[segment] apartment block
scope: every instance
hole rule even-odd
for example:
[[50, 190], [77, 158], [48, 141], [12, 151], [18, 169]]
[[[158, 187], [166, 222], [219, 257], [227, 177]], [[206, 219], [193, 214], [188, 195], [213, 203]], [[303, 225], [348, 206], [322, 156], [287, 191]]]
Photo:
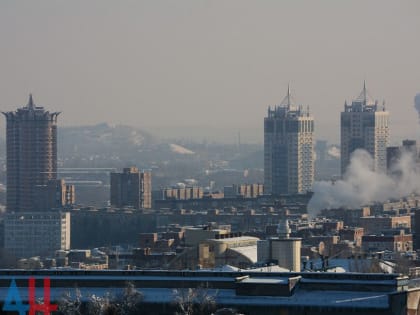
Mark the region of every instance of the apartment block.
[[9, 213], [5, 215], [4, 222], [4, 249], [18, 258], [24, 258], [36, 256], [48, 256], [52, 257], [57, 250], [70, 250], [70, 236], [71, 232], [70, 221], [70, 212], [44, 212], [39, 211], [35, 212], [29, 212]]
[[151, 186], [151, 171], [140, 171], [135, 167], [128, 168], [124, 168], [122, 173], [115, 172], [111, 173], [111, 195], [110, 197], [112, 206], [120, 208], [127, 207], [132, 207], [135, 209], [147, 209], [152, 207]]

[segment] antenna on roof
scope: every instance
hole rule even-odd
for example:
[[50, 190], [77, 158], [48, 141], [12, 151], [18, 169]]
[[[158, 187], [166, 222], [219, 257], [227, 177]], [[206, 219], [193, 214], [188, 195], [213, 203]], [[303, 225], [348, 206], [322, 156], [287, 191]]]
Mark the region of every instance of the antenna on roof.
[[29, 95], [29, 100], [27, 106], [29, 109], [33, 109], [34, 108], [34, 104], [32, 94], [31, 92]]

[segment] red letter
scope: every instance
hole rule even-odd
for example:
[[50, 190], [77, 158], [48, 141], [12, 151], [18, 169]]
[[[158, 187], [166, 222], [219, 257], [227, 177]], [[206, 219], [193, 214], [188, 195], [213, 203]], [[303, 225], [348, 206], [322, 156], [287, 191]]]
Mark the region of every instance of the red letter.
[[58, 305], [54, 304], [50, 304], [50, 279], [48, 278], [44, 278], [44, 296], [43, 303], [41, 304], [37, 304], [35, 300], [35, 280], [32, 276], [30, 279], [29, 277], [29, 305], [30, 303], [29, 315], [35, 315], [37, 311], [42, 312], [46, 315], [50, 315], [51, 310], [52, 311], [56, 311], [58, 307]]

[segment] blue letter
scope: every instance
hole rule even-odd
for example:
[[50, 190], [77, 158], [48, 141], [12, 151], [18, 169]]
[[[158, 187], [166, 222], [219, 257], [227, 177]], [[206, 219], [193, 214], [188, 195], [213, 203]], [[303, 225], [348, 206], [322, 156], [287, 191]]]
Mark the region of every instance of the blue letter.
[[14, 311], [19, 313], [19, 315], [26, 315], [26, 313], [29, 309], [29, 305], [27, 304], [23, 304], [17, 287], [16, 284], [15, 280], [13, 279], [10, 286], [8, 290], [7, 296], [2, 310], [5, 311]]

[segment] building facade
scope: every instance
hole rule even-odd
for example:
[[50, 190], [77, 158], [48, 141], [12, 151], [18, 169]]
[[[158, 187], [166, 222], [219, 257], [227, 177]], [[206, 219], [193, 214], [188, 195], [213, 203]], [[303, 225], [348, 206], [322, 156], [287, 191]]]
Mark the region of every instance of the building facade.
[[410, 234], [406, 234], [405, 235], [403, 231], [399, 234], [391, 235], [366, 235], [362, 237], [362, 248], [365, 253], [382, 251], [405, 252], [409, 252], [413, 251], [413, 236]]
[[400, 216], [371, 216], [361, 217], [359, 220], [359, 226], [364, 228], [365, 234], [374, 234], [379, 235], [388, 230], [398, 230], [402, 229], [408, 232], [412, 231], [411, 230], [411, 215], [402, 215]]
[[203, 198], [203, 193], [204, 191], [202, 187], [176, 187], [172, 188], [165, 188], [161, 189], [159, 194], [161, 199], [164, 200], [182, 200], [199, 199]]
[[222, 235], [217, 238], [205, 240], [198, 245], [198, 260], [201, 265], [207, 267], [205, 268], [227, 265], [243, 268], [249, 268], [257, 262], [257, 243], [259, 239], [255, 237], [238, 235], [231, 233], [226, 235]]
[[303, 111], [303, 107], [295, 105], [289, 88], [286, 96], [281, 103], [273, 108], [269, 107], [267, 116], [264, 120], [264, 193], [277, 195], [280, 194], [290, 194], [303, 193], [311, 191], [314, 179], [314, 120], [309, 112], [309, 108]]
[[56, 250], [70, 250], [70, 212], [44, 212], [38, 211], [36, 212], [23, 212], [6, 214], [4, 221], [4, 249], [18, 258], [26, 258], [36, 256], [53, 256]]
[[385, 172], [387, 164], [387, 148], [389, 140], [389, 114], [385, 109], [385, 105], [379, 106], [377, 101], [373, 101], [368, 94], [365, 83], [363, 89], [359, 96], [349, 105], [345, 101], [344, 110], [341, 114], [341, 174], [344, 175], [350, 163], [350, 159], [353, 152], [358, 149], [364, 149], [370, 154], [374, 161], [373, 170]]
[[7, 157], [7, 211], [32, 211], [35, 203], [36, 195], [36, 186], [41, 185], [46, 185], [49, 179], [56, 179], [57, 173], [57, 118], [60, 113], [47, 111], [42, 107], [36, 106], [33, 101], [31, 94], [28, 103], [26, 106], [11, 112], [3, 112], [7, 122], [6, 133]]
[[36, 211], [50, 211], [54, 209], [59, 209], [68, 208], [75, 204], [75, 189], [74, 185], [65, 184], [65, 180], [61, 179], [57, 179], [55, 180], [49, 180], [46, 185], [37, 186], [36, 207]]
[[228, 186], [224, 186], [223, 191], [224, 194], [224, 198], [235, 198], [239, 197], [248, 198], [256, 198], [263, 195], [264, 193], [264, 185], [259, 183], [254, 183], [256, 184], [235, 184]]
[[124, 168], [122, 173], [111, 173], [111, 205], [118, 208], [128, 207], [132, 207], [136, 209], [146, 209], [151, 208], [152, 204], [151, 189], [151, 171], [145, 171], [141, 172], [135, 167], [131, 167], [129, 168]]

